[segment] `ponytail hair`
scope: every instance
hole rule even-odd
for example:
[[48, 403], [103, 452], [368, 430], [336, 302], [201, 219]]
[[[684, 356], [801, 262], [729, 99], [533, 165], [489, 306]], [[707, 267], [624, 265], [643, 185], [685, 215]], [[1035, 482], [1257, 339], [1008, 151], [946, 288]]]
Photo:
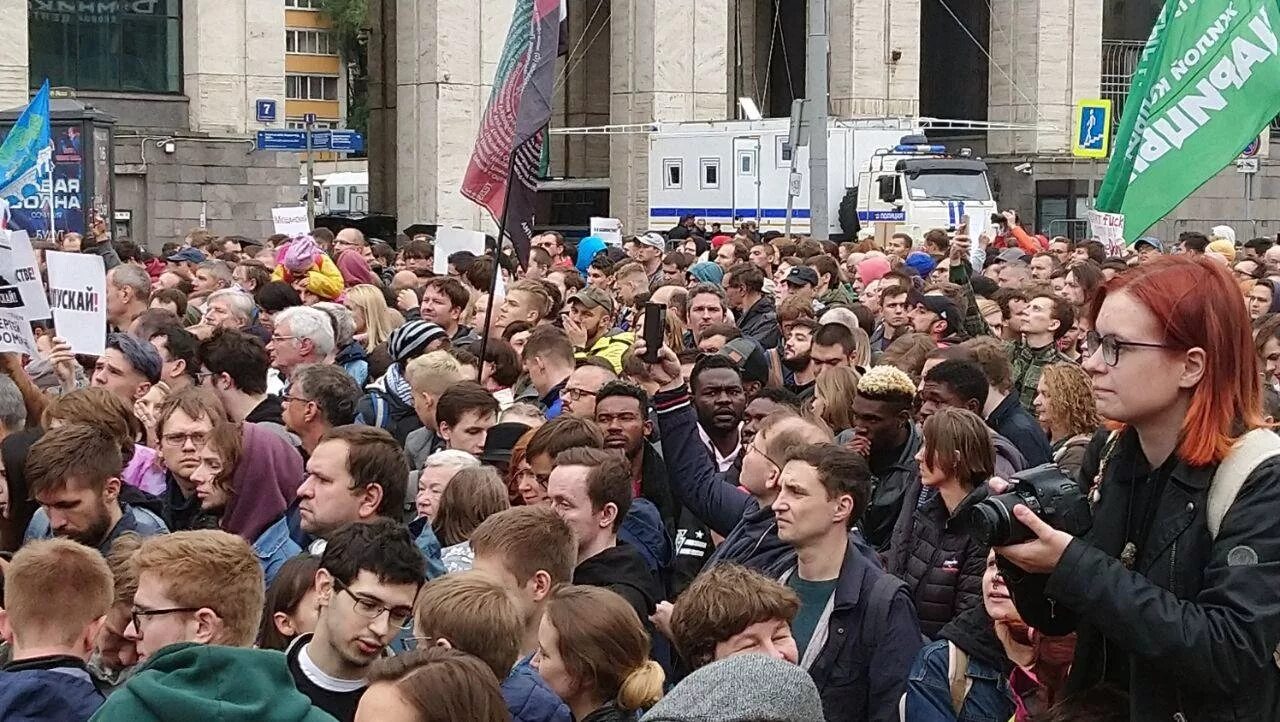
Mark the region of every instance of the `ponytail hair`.
[[631, 671], [624, 680], [616, 699], [618, 707], [627, 711], [645, 710], [655, 705], [663, 695], [665, 672], [658, 663], [650, 659], [645, 661], [641, 666]]
[[662, 698], [665, 675], [661, 667], [649, 658], [650, 640], [635, 610], [621, 596], [604, 588], [566, 584], [556, 589], [549, 598], [545, 616], [558, 635], [558, 651], [575, 686], [580, 689], [594, 690], [599, 698], [615, 701], [620, 708], [630, 711], [646, 709]]

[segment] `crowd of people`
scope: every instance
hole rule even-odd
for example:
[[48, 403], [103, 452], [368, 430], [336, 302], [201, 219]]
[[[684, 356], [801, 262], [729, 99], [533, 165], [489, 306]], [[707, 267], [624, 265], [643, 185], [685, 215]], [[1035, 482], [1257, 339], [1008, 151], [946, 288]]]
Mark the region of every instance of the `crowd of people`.
[[509, 245], [453, 254], [438, 268], [431, 236], [370, 241], [354, 228], [259, 240], [195, 232], [155, 256], [129, 241], [64, 239], [58, 250], [101, 254], [107, 269], [107, 351], [79, 357], [53, 327], [37, 324], [37, 357], [0, 354], [0, 720], [383, 720], [567, 722], [1276, 720], [1280, 713], [1280, 531], [1280, 437], [1270, 431], [1280, 403], [1280, 246], [1259, 238], [1238, 245], [1229, 227], [1140, 240], [1116, 254], [1097, 241], [1035, 236], [1009, 211], [988, 233], [970, 238], [967, 221], [923, 235], [865, 233], [842, 244], [761, 232], [749, 222], [724, 234], [695, 218], [609, 246], [599, 237], [536, 236], [523, 267]]

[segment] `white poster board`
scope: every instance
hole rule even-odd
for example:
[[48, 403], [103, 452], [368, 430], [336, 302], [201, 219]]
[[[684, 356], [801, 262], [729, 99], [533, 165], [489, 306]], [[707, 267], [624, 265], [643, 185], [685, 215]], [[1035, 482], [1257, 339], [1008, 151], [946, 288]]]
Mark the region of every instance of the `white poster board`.
[[440, 228], [436, 236], [434, 244], [433, 272], [438, 275], [446, 275], [448, 271], [448, 257], [457, 252], [468, 251], [477, 256], [483, 255], [485, 251], [485, 236], [482, 232], [465, 230], [460, 228]]
[[0, 277], [17, 287], [21, 300], [18, 309], [29, 322], [51, 318], [46, 291], [37, 263], [34, 251], [28, 235], [25, 231], [0, 231]]
[[23, 298], [17, 286], [0, 286], [0, 353], [14, 352], [35, 358], [38, 354], [30, 322], [25, 318]]
[[303, 234], [309, 234], [311, 230], [307, 217], [307, 211], [305, 206], [292, 206], [271, 209], [275, 233], [287, 235], [291, 237]]
[[620, 246], [622, 243], [622, 232], [620, 220], [613, 218], [591, 217], [590, 222], [590, 235], [599, 237], [611, 246]]
[[46, 257], [49, 279], [49, 298], [56, 334], [66, 340], [74, 353], [98, 356], [104, 354], [107, 322], [105, 305], [106, 283], [105, 270], [102, 258], [95, 254], [48, 252]]
[[1126, 245], [1123, 237], [1125, 218], [1123, 214], [1103, 212], [1089, 209], [1087, 216], [1093, 238], [1101, 242], [1106, 248], [1109, 256], [1119, 256]]

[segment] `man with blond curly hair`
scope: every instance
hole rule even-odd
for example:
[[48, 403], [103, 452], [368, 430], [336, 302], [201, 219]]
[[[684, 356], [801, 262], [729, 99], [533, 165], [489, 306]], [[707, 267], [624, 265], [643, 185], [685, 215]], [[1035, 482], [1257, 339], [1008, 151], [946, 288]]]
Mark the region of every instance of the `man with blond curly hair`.
[[891, 366], [876, 366], [861, 378], [853, 406], [854, 436], [849, 446], [867, 459], [874, 478], [878, 480], [859, 526], [868, 542], [882, 552], [887, 548], [895, 521], [904, 501], [904, 491], [919, 473], [915, 456], [921, 446], [921, 439], [912, 422], [916, 386], [905, 372]]

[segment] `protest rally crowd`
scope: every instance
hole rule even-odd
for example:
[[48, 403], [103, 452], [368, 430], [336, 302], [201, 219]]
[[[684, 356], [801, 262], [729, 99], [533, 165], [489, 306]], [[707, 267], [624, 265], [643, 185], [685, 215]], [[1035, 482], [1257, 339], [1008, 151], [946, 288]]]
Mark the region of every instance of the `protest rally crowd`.
[[0, 353], [1, 720], [515, 720], [519, 722], [908, 720], [912, 721], [1280, 720], [1280, 438], [1269, 429], [1280, 407], [1280, 246], [1265, 238], [1238, 242], [1229, 226], [1116, 248], [1037, 235], [1008, 210], [980, 237], [959, 227], [833, 243], [686, 218], [673, 230], [629, 236], [619, 245], [538, 234], [523, 264], [509, 242], [439, 258], [430, 235], [371, 241], [355, 229], [253, 239], [195, 231], [155, 256], [131, 242], [70, 236], [34, 249], [98, 255], [106, 268], [104, 354], [84, 356], [50, 323], [35, 323], [36, 356]]

